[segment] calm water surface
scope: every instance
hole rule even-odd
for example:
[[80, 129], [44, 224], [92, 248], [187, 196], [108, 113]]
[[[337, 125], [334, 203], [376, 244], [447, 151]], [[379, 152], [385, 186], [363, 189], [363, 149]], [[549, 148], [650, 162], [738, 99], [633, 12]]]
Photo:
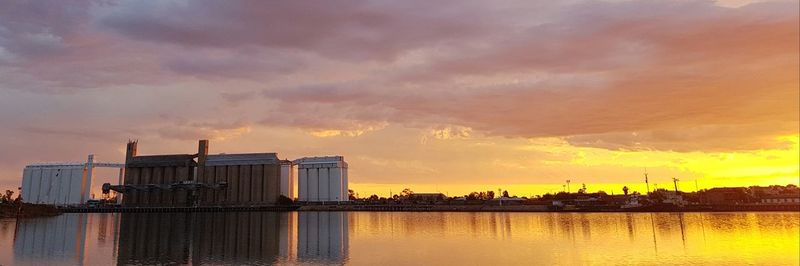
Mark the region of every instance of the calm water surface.
[[226, 264], [340, 265], [550, 265], [557, 264], [598, 265], [626, 264], [667, 265], [696, 264], [731, 265], [753, 264], [760, 265], [800, 265], [800, 213], [520, 213], [474, 213], [324, 212], [252, 213], [139, 214], [66, 214], [52, 218], [0, 220], [0, 265], [103, 265], [126, 264]]

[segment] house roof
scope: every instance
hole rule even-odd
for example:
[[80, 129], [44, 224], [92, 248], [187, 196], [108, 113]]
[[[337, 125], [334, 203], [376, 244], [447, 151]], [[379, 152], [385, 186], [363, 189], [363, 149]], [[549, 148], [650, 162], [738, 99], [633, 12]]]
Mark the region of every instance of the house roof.
[[446, 196], [442, 193], [414, 193], [411, 195], [416, 196]]
[[494, 200], [501, 201], [499, 200], [506, 201], [526, 201], [526, 199], [513, 197], [497, 197], [499, 198], [495, 198], [491, 199]]

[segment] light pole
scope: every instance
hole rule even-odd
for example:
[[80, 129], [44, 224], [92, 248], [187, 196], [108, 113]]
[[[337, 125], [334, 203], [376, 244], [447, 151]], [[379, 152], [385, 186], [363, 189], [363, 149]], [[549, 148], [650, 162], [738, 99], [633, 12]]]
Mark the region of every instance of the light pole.
[[567, 179], [566, 182], [567, 189], [567, 193], [570, 193], [570, 189], [569, 185], [571, 181], [572, 180]]
[[676, 195], [677, 195], [678, 191], [677, 182], [680, 180], [676, 178], [673, 178], [674, 187]]

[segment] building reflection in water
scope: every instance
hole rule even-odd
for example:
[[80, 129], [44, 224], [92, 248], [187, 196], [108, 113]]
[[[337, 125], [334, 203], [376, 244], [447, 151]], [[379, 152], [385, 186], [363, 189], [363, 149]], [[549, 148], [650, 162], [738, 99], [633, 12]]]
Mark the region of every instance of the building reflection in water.
[[15, 264], [43, 265], [48, 264], [83, 264], [85, 251], [87, 214], [76, 214], [74, 215], [62, 215], [48, 218], [18, 219], [16, 225], [13, 248]]
[[297, 257], [299, 261], [305, 261], [329, 263], [340, 263], [345, 261], [347, 257], [349, 245], [348, 234], [348, 218], [346, 213], [340, 212], [300, 212], [298, 215], [298, 240]]
[[[239, 212], [235, 213], [135, 213], [113, 214], [66, 214], [50, 218], [17, 220], [14, 242], [14, 261], [18, 264], [40, 265], [45, 264], [72, 264], [79, 265], [96, 263], [85, 250], [87, 246], [108, 244], [114, 246], [107, 251], [115, 254], [115, 262], [120, 265], [139, 264], [269, 264], [300, 261], [329, 264], [342, 264], [348, 256], [348, 229], [347, 214], [339, 212], [303, 212], [299, 213], [257, 212]], [[87, 239], [88, 234], [97, 234], [96, 238]]]
[[190, 263], [229, 264], [269, 264], [284, 261], [293, 261], [297, 260], [330, 263], [341, 263], [347, 256], [347, 229], [346, 214], [330, 212], [277, 213], [273, 212], [243, 212], [241, 213], [213, 213], [131, 214], [123, 214], [121, 224], [118, 264], [127, 264], [173, 263], [182, 264]]

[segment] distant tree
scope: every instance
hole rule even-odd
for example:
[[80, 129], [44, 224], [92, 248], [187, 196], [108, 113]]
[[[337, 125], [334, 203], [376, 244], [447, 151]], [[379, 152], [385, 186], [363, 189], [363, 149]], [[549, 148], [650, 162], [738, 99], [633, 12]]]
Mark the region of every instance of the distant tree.
[[14, 191], [10, 190], [6, 190], [4, 194], [1, 196], [0, 197], [0, 201], [7, 202], [11, 202], [13, 201], [13, 197]]
[[578, 190], [578, 194], [585, 194], [586, 192], [586, 188], [585, 184], [582, 184], [582, 187]]
[[628, 195], [629, 188], [626, 186], [625, 185], [622, 189], [624, 193], [624, 195]]
[[351, 200], [357, 200], [357, 197], [355, 191], [352, 189], [348, 189], [348, 199]]
[[468, 200], [477, 200], [481, 199], [480, 197], [480, 193], [476, 192], [471, 192], [467, 195], [465, 195], [465, 198]]
[[22, 201], [23, 199], [21, 195], [22, 195], [22, 187], [18, 187], [18, 189], [20, 192], [17, 196], [15, 200], [14, 201], [18, 203]]
[[411, 190], [412, 189], [406, 188], [402, 190], [400, 196], [404, 198], [408, 198], [412, 196], [415, 193]]
[[507, 197], [508, 199], [509, 195], [509, 194], [507, 190], [504, 190], [502, 193], [502, 197]]
[[279, 206], [280, 205], [290, 205], [294, 203], [295, 202], [291, 199], [283, 195], [280, 195], [277, 202]]
[[659, 203], [663, 201], [666, 197], [665, 194], [671, 193], [665, 189], [661, 188], [653, 191], [649, 194], [649, 198], [654, 202]]
[[572, 199], [574, 198], [573, 194], [572, 194], [565, 192], [564, 191], [556, 193], [553, 197], [553, 199], [560, 200]]
[[494, 191], [487, 191], [486, 196], [486, 200], [490, 200], [494, 198], [495, 196], [495, 195]]
[[377, 195], [374, 194], [372, 195], [368, 198], [370, 201], [375, 201], [379, 200], [379, 197]]

